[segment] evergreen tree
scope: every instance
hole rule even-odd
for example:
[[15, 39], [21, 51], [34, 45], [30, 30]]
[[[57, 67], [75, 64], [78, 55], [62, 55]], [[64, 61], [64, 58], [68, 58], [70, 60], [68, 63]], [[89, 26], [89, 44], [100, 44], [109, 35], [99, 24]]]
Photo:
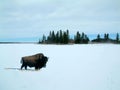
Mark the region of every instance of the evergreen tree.
[[52, 31], [51, 42], [54, 43], [55, 43], [55, 35], [54, 31]]
[[116, 39], [117, 44], [119, 41], [119, 34], [117, 32]]
[[75, 43], [77, 44], [81, 42], [81, 39], [79, 31], [77, 31], [76, 36], [74, 38]]
[[89, 41], [89, 39], [87, 35], [86, 34], [83, 40], [83, 43], [87, 44]]
[[97, 38], [99, 41], [100, 39], [100, 35], [98, 33]]
[[81, 43], [84, 43], [85, 36], [84, 32], [82, 32], [81, 41]]
[[106, 38], [108, 41], [109, 37], [109, 34], [107, 33]]
[[98, 34], [97, 37], [97, 42], [101, 41], [100, 40], [100, 34]]
[[52, 34], [50, 30], [49, 36], [48, 34], [47, 40], [50, 44], [52, 40]]
[[107, 40], [109, 39], [109, 34], [108, 33], [106, 34], [105, 32], [104, 37], [104, 39]]
[[38, 44], [42, 43], [41, 42], [41, 39], [40, 38]]
[[67, 43], [69, 43], [69, 30], [67, 30], [66, 34], [67, 32]]
[[55, 41], [57, 43], [61, 42], [59, 40], [59, 32], [57, 31], [55, 38], [56, 36]]
[[49, 34], [50, 40], [52, 36], [51, 30]]
[[63, 34], [61, 29], [60, 31], [60, 36], [59, 40], [60, 38], [60, 43], [63, 43]]
[[43, 43], [47, 42], [46, 41], [46, 37], [43, 33], [42, 42]]
[[66, 32], [63, 32], [63, 44], [67, 44], [68, 43], [67, 34]]
[[104, 37], [104, 39], [107, 40], [107, 34], [105, 32]]

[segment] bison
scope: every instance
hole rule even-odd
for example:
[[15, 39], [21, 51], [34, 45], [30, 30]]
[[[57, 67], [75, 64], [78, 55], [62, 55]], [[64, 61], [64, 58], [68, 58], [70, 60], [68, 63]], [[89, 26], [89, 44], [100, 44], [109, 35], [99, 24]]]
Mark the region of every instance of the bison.
[[21, 60], [22, 65], [21, 66], [21, 71], [24, 66], [27, 71], [27, 66], [31, 67], [35, 67], [35, 70], [38, 70], [42, 68], [42, 67], [46, 67], [46, 64], [48, 60], [48, 57], [45, 56], [41, 53], [39, 53], [34, 55], [22, 57]]

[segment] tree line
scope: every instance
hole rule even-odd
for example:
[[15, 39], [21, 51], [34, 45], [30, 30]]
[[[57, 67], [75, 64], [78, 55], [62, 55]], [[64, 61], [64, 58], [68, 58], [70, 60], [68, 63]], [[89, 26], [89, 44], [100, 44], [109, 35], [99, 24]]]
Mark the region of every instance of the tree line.
[[78, 30], [75, 36], [74, 34], [74, 39], [70, 38], [69, 31], [69, 30], [64, 31], [60, 30], [55, 33], [54, 31], [50, 31], [48, 36], [43, 35], [42, 40], [39, 41], [39, 43], [50, 44], [68, 44], [72, 43], [79, 44], [84, 44], [82, 43], [86, 44], [90, 41], [89, 40], [88, 36], [84, 33], [80, 34]]
[[114, 43], [120, 43], [119, 39], [119, 35], [117, 32], [116, 39], [114, 40], [110, 38], [108, 33], [106, 33], [104, 34], [104, 38], [101, 38], [100, 34], [97, 35], [96, 39], [94, 39], [90, 41], [89, 37], [84, 32], [80, 33], [78, 30], [74, 36], [74, 38], [70, 38], [69, 31], [69, 30], [64, 31], [60, 30], [56, 32], [54, 31], [50, 31], [48, 36], [43, 35], [42, 37], [42, 41], [40, 38], [39, 43], [46, 44], [71, 44], [69, 43], [75, 44], [73, 43], [78, 44], [88, 44], [89, 42], [93, 43], [91, 42], [96, 43], [100, 42], [103, 43], [107, 42]]
[[97, 38], [92, 40], [91, 42], [95, 42], [100, 43], [98, 42], [105, 43], [120, 43], [119, 36], [119, 34], [117, 32], [116, 37], [115, 39], [112, 39], [108, 36], [111, 36], [107, 33], [105, 33], [104, 36], [104, 38], [101, 38], [100, 34], [97, 35]]

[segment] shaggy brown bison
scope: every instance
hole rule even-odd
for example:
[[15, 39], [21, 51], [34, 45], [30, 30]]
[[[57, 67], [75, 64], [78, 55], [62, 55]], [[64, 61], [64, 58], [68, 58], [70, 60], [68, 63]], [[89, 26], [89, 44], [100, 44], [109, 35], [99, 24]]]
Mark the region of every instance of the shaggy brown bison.
[[41, 53], [37, 54], [34, 54], [36, 55], [22, 57], [21, 61], [22, 65], [21, 66], [21, 71], [24, 66], [27, 71], [27, 66], [31, 67], [35, 67], [35, 70], [41, 69], [42, 67], [46, 67], [46, 64], [48, 60], [48, 57], [45, 56]]

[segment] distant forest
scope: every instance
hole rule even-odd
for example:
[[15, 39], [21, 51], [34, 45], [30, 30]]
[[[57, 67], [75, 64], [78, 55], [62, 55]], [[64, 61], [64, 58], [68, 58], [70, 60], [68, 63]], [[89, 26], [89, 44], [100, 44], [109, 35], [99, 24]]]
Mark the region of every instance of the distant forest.
[[92, 40], [90, 40], [88, 36], [84, 32], [80, 33], [78, 30], [74, 36], [74, 38], [70, 38], [69, 31], [69, 30], [64, 31], [60, 30], [55, 33], [55, 31], [50, 31], [48, 36], [43, 35], [42, 40], [40, 39], [38, 43], [41, 44], [82, 44], [97, 43], [109, 43], [120, 44], [120, 40], [118, 32], [116, 35], [116, 39], [112, 39], [110, 38], [108, 33], [106, 33], [104, 34], [104, 38], [101, 38], [100, 34], [96, 35], [96, 38]]

